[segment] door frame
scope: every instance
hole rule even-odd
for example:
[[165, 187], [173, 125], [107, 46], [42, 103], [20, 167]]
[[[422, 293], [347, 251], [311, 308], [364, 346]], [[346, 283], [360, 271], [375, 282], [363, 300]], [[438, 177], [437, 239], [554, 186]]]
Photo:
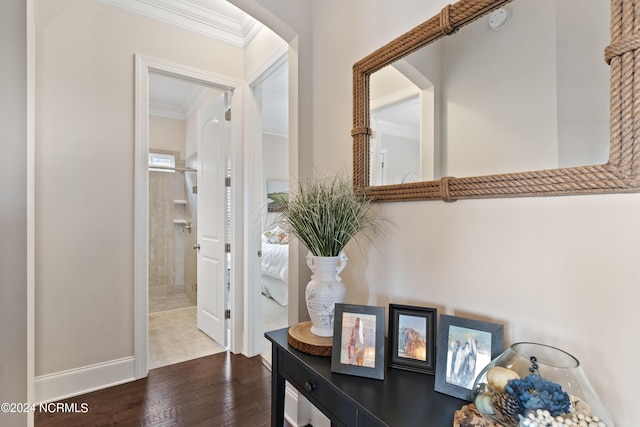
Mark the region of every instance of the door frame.
[[[289, 45], [283, 41], [271, 54], [246, 80], [249, 88], [246, 106], [248, 122], [247, 131], [248, 158], [247, 177], [247, 201], [249, 205], [247, 211], [251, 213], [250, 223], [261, 224], [265, 195], [263, 189], [262, 138], [261, 134], [262, 128], [260, 108], [260, 97], [256, 92], [257, 88], [274, 72], [282, 66], [289, 63]], [[248, 230], [246, 243], [247, 253], [247, 308], [245, 318], [247, 327], [246, 354], [251, 357], [260, 353], [262, 339], [260, 310], [261, 306], [261, 278], [262, 270], [261, 259], [257, 254], [262, 248], [260, 233], [255, 233], [255, 225], [253, 230]], [[289, 280], [289, 294], [291, 294], [291, 280]]]
[[241, 80], [142, 54], [135, 54], [135, 101], [134, 209], [134, 374], [136, 379], [148, 376], [148, 321], [149, 291], [148, 252], [149, 237], [148, 226], [148, 195], [149, 81], [149, 72], [156, 72], [233, 92], [232, 103], [233, 114], [237, 118], [231, 121], [230, 153], [231, 159], [231, 248], [231, 268], [230, 307], [231, 313], [229, 350], [235, 353], [243, 352], [243, 282], [242, 278], [243, 266], [243, 230], [244, 226], [242, 190], [243, 184], [243, 154], [242, 121], [237, 117], [242, 117], [243, 87]]

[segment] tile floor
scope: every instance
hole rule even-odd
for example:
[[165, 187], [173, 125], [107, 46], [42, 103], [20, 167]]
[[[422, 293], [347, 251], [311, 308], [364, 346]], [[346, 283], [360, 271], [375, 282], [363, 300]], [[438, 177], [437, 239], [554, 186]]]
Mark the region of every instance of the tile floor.
[[[197, 328], [197, 314], [195, 306], [187, 307], [149, 313], [149, 369], [161, 367], [225, 351], [223, 347], [218, 344]], [[261, 318], [262, 332], [283, 328], [287, 326], [287, 309], [279, 305], [272, 299], [262, 296]], [[271, 360], [271, 343], [263, 336], [262, 341], [261, 355], [270, 366]], [[166, 306], [179, 306], [180, 302], [167, 301]]]
[[218, 344], [197, 328], [196, 306], [154, 313], [149, 314], [149, 369], [165, 366], [217, 353], [225, 351], [223, 347]]
[[192, 302], [184, 292], [185, 291], [180, 292], [180, 287], [175, 287], [178, 288], [170, 293], [159, 291], [150, 292], [149, 301], [149, 312], [153, 313], [184, 308], [190, 307], [194, 306], [194, 302]]

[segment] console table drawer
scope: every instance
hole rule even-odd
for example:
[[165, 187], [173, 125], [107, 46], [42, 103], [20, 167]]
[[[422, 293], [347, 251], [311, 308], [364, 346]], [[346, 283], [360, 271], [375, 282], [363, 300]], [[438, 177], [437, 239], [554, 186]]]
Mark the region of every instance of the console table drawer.
[[349, 403], [334, 390], [331, 387], [325, 380], [314, 372], [308, 369], [294, 357], [284, 352], [281, 368], [283, 376], [303, 394], [307, 398], [315, 405], [321, 407], [323, 412], [332, 414], [331, 418], [346, 426], [356, 426], [357, 412], [355, 407]]

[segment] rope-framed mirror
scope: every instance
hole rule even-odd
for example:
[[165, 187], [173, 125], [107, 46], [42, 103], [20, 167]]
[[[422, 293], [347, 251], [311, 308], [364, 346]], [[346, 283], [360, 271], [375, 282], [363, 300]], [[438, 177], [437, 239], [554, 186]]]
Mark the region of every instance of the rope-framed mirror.
[[572, 195], [585, 194], [627, 193], [640, 191], [640, 86], [640, 49], [640, 38], [634, 34], [640, 29], [640, 5], [632, 0], [611, 0], [610, 44], [605, 50], [605, 58], [610, 68], [609, 158], [605, 163], [592, 165], [464, 177], [445, 177], [435, 180], [382, 185], [371, 185], [370, 139], [372, 132], [370, 125], [370, 78], [373, 73], [431, 43], [454, 33], [462, 27], [504, 6], [510, 0], [461, 0], [444, 8], [440, 13], [357, 62], [353, 67], [353, 182], [356, 187], [364, 190], [374, 201], [436, 200], [453, 201], [461, 199]]

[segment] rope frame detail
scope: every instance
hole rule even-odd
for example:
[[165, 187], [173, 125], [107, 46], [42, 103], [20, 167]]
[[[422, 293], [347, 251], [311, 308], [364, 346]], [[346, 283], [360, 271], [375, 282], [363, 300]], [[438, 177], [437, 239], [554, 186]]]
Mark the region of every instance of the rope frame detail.
[[370, 159], [368, 154], [371, 133], [369, 111], [369, 75], [429, 43], [456, 32], [461, 27], [502, 6], [512, 0], [461, 0], [443, 8], [440, 13], [392, 41], [353, 65], [353, 183], [375, 201], [441, 200], [450, 201], [461, 199], [547, 196], [640, 192], [640, 64], [640, 5], [634, 0], [611, 0], [611, 42], [604, 52], [604, 58], [610, 67], [610, 154], [607, 164], [460, 178], [445, 177], [440, 180], [379, 186], [369, 186]]

